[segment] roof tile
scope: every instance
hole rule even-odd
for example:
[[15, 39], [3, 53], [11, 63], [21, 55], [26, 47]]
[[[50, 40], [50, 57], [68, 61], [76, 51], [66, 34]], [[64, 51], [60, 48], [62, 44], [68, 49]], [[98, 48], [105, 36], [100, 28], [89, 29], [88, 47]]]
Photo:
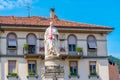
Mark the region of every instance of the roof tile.
[[40, 26], [49, 26], [49, 22], [52, 21], [53, 21], [54, 24], [57, 28], [57, 26], [60, 27], [73, 27], [74, 29], [74, 27], [89, 28], [97, 28], [100, 29], [98, 28], [102, 29], [100, 28], [105, 29], [112, 29], [105, 26], [99, 26], [95, 25], [87, 24], [80, 23], [67, 21], [63, 20], [55, 19], [47, 18], [38, 16], [26, 17], [22, 17], [8, 16], [0, 16], [0, 24], [3, 25], [28, 25], [35, 26], [33, 25]]

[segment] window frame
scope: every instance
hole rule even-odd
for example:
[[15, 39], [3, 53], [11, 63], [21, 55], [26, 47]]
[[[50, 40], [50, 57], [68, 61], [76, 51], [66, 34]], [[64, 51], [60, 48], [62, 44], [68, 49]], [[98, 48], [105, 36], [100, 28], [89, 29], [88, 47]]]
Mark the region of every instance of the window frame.
[[[67, 39], [68, 44], [68, 52], [71, 54], [75, 54], [76, 52], [77, 42], [77, 38], [74, 34], [70, 34]], [[69, 44], [69, 40], [70, 36], [73, 36], [74, 37], [76, 41], [75, 40], [75, 44]], [[69, 46], [72, 45], [71, 51], [72, 50], [71, 52], [69, 49], [70, 49]], [[72, 47], [75, 45], [75, 48]]]
[[[88, 52], [96, 52], [97, 50], [97, 41], [94, 35], [89, 35], [87, 38], [87, 48]], [[93, 37], [94, 39], [95, 48], [90, 48], [89, 45], [90, 45], [89, 41], [89, 37]], [[92, 42], [92, 44], [93, 44], [93, 43]]]
[[[28, 44], [28, 54], [35, 54], [36, 52], [37, 39], [36, 35], [33, 33], [29, 33], [26, 37], [26, 41]], [[29, 44], [28, 41], [29, 43], [28, 37], [29, 35], [33, 35], [35, 38], [35, 44]]]
[[91, 72], [91, 63], [95, 63], [95, 72], [92, 73], [96, 73], [97, 75], [97, 61], [89, 61], [89, 72], [90, 76], [92, 72]]
[[[76, 45], [75, 44], [68, 44], [69, 47], [69, 51], [70, 53], [75, 53], [76, 52]], [[70, 47], [71, 46], [71, 48]], [[72, 49], [70, 50], [70, 49]]]
[[35, 74], [39, 73], [37, 71], [37, 61], [35, 60], [28, 60], [27, 63], [27, 72], [29, 76], [29, 61], [34, 61], [35, 63]]
[[[7, 36], [7, 49], [11, 50], [9, 49], [15, 49], [16, 50], [18, 46], [17, 43], [17, 35], [15, 33], [11, 32], [12, 33], [8, 33]], [[9, 46], [9, 41], [15, 41], [16, 46]], [[10, 35], [14, 35], [15, 39], [11, 40], [9, 38]]]
[[[78, 76], [78, 61], [69, 61], [69, 72], [70, 76]], [[76, 65], [77, 70], [76, 68], [77, 72], [75, 75], [73, 75], [71, 73], [71, 68], [70, 70], [71, 66], [71, 62], [75, 62], [77, 66]]]
[[[37, 43], [37, 38], [36, 35], [34, 33], [30, 33], [26, 36], [26, 41], [28, 43], [28, 45], [31, 45], [31, 44], [29, 44], [28, 42], [30, 41], [28, 41], [28, 37], [29, 35], [33, 35], [35, 37], [35, 44], [34, 45], [36, 46]], [[32, 45], [33, 45], [33, 44]]]
[[9, 72], [10, 68], [9, 67], [9, 62], [11, 61], [15, 61], [15, 73], [18, 73], [18, 65], [17, 67], [18, 63], [17, 65], [17, 60], [8, 60], [8, 74], [12, 72]]

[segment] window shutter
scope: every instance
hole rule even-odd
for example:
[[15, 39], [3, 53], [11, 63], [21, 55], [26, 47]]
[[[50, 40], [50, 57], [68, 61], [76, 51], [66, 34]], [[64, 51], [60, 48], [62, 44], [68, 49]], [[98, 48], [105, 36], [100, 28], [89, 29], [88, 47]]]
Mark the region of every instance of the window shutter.
[[90, 62], [90, 65], [96, 65], [96, 62]]
[[29, 45], [35, 45], [36, 43], [36, 39], [35, 35], [31, 34], [29, 34], [27, 38], [27, 41]]
[[35, 64], [35, 61], [29, 61], [28, 64]]
[[17, 46], [17, 40], [15, 34], [12, 33], [8, 35], [8, 46]]
[[69, 36], [68, 41], [69, 44], [76, 44], [76, 40], [75, 36]]
[[90, 48], [97, 48], [96, 45], [96, 43], [94, 42], [88, 42], [89, 49]]
[[15, 40], [9, 40], [8, 42], [8, 46], [16, 46], [17, 45]]
[[75, 68], [77, 66], [77, 62], [70, 62], [70, 66]]
[[97, 48], [95, 38], [93, 36], [89, 36], [88, 39], [88, 47], [91, 48]]
[[16, 72], [16, 61], [10, 61], [8, 62], [9, 68], [9, 72]]

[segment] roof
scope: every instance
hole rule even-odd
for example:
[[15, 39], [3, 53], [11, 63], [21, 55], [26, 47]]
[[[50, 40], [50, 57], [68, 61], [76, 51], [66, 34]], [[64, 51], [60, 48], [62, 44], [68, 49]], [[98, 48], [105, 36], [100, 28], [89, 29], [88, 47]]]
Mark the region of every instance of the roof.
[[110, 59], [108, 59], [109, 64], [111, 65], [115, 65], [115, 61], [114, 61]]
[[48, 18], [37, 16], [26, 17], [22, 17], [8, 16], [0, 16], [0, 25], [9, 25], [7, 26], [11, 25], [15, 25], [26, 26], [39, 26], [37, 27], [42, 26], [49, 26], [49, 22], [52, 21], [53, 21], [54, 25], [54, 26], [59, 27], [63, 27], [78, 28], [88, 28], [103, 29], [112, 29], [114, 28], [110, 28], [105, 26], [101, 26], [89, 24], [85, 24], [81, 23], [73, 22], [62, 20], [56, 19]]

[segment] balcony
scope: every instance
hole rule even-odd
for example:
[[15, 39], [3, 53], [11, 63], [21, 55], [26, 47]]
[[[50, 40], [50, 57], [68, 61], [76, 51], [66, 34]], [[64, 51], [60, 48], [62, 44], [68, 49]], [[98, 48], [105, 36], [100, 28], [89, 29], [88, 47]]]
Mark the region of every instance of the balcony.
[[68, 52], [67, 48], [61, 48], [63, 47], [59, 48], [60, 56], [61, 59], [66, 59], [68, 56]]
[[68, 52], [69, 55], [68, 56], [69, 59], [79, 59], [83, 57], [83, 51], [78, 53], [74, 51], [75, 52]]
[[28, 49], [25, 50], [23, 47], [23, 53], [25, 58], [42, 58], [43, 60], [44, 56], [44, 46], [43, 48], [39, 47], [35, 47], [34, 45], [30, 45], [29, 44]]
[[[45, 50], [44, 52], [44, 47], [40, 47], [30, 46], [29, 45], [28, 50], [25, 50], [23, 47], [23, 53], [25, 58], [39, 58], [44, 59], [45, 54], [44, 56], [44, 54]], [[74, 52], [69, 52], [67, 48], [64, 48], [60, 47], [59, 50], [60, 54], [60, 58], [63, 59], [67, 59], [65, 58], [72, 59], [79, 59], [83, 56], [83, 52], [78, 53]]]
[[70, 52], [69, 50], [68, 52], [68, 48], [60, 48], [60, 57], [64, 58], [65, 60], [65, 58], [72, 59], [79, 59], [83, 57], [83, 51], [78, 53], [74, 51]]

